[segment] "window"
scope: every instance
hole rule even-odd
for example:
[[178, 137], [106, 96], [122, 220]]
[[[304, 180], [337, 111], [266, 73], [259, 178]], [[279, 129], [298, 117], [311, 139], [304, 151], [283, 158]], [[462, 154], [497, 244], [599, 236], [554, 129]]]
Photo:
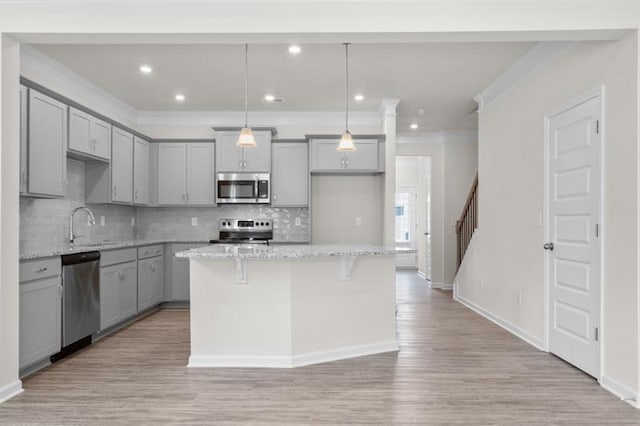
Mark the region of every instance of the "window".
[[410, 210], [409, 205], [410, 197], [410, 193], [406, 192], [399, 192], [395, 194], [395, 242], [409, 242], [411, 238], [410, 229], [410, 218], [409, 214]]

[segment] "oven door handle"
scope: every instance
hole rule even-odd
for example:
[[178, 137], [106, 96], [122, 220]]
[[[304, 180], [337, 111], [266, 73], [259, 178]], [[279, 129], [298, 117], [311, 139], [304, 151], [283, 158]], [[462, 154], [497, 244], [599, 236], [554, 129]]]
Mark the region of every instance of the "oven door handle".
[[255, 202], [257, 203], [259, 200], [259, 178], [257, 175], [255, 178], [254, 184], [254, 188]]

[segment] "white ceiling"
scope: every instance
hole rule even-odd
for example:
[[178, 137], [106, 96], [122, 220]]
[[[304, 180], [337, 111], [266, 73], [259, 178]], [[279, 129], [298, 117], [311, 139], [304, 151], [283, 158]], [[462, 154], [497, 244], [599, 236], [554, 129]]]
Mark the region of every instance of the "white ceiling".
[[[410, 123], [416, 121], [420, 124], [419, 132], [472, 130], [477, 128], [476, 115], [468, 113], [476, 106], [472, 98], [486, 87], [530, 48], [534, 43], [516, 42], [481, 42], [475, 43], [413, 43], [351, 44], [350, 49], [350, 94], [362, 93], [366, 99], [361, 102], [350, 101], [351, 110], [377, 111], [383, 98], [399, 98], [397, 131], [406, 132]], [[244, 109], [244, 45], [216, 44], [166, 45], [38, 45], [34, 47], [140, 111], [230, 111]], [[296, 56], [289, 54], [287, 44], [256, 44], [249, 47], [249, 109], [256, 111], [344, 111], [344, 47], [339, 44], [316, 44], [302, 45], [302, 52]], [[280, 104], [264, 104], [260, 98], [268, 93], [285, 98], [287, 102]], [[153, 73], [144, 76], [137, 70], [141, 64], [152, 65]], [[184, 93], [186, 101], [178, 104], [173, 97], [177, 92]], [[417, 110], [423, 108], [426, 115], [418, 117]]]

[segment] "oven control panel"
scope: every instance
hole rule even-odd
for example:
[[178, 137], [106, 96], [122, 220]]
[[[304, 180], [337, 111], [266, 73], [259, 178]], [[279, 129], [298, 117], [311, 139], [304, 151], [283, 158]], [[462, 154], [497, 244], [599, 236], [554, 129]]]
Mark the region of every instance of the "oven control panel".
[[244, 232], [259, 231], [269, 231], [273, 229], [272, 220], [270, 219], [221, 219], [219, 222], [219, 231], [240, 231]]

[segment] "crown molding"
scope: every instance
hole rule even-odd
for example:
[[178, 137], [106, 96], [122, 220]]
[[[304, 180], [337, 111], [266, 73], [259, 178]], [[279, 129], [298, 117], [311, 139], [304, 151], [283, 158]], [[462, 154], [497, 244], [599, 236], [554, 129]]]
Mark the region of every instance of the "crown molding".
[[396, 109], [401, 100], [397, 98], [382, 99], [381, 104], [379, 108], [379, 114], [382, 120], [386, 115], [393, 115], [393, 116], [397, 115]]
[[527, 79], [562, 53], [574, 45], [574, 42], [542, 42], [535, 45], [485, 89], [474, 97], [478, 105], [478, 112], [482, 112], [486, 108], [501, 98], [518, 85]]
[[[167, 126], [197, 126], [220, 127], [235, 127], [244, 122], [244, 111], [139, 111], [136, 123], [140, 125]], [[316, 111], [308, 112], [286, 111], [249, 111], [249, 120], [251, 127], [305, 126], [324, 127], [332, 128], [344, 126], [344, 112], [336, 112]], [[357, 126], [380, 125], [381, 119], [377, 112], [358, 111], [349, 113], [349, 124]]]
[[128, 104], [105, 91], [95, 84], [55, 60], [32, 47], [24, 44], [21, 47], [21, 75], [31, 80], [72, 99], [111, 118], [128, 126], [135, 127], [137, 110]]

